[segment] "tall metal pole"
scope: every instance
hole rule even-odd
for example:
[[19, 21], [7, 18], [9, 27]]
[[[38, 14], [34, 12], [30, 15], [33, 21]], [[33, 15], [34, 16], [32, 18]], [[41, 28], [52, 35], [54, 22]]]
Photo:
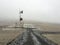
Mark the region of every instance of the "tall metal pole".
[[19, 10], [19, 21], [21, 26], [21, 21], [20, 20], [21, 16], [20, 9]]
[[23, 27], [23, 18], [21, 17], [21, 13], [24, 13], [19, 10], [20, 17], [19, 18], [20, 23], [20, 27]]

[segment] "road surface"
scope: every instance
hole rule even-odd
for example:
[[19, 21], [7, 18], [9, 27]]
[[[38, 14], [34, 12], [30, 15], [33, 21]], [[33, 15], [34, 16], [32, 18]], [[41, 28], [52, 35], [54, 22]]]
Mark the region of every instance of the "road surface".
[[26, 28], [26, 30], [22, 35], [18, 35], [16, 38], [6, 44], [9, 45], [59, 45], [54, 42], [48, 39], [41, 34], [40, 34], [35, 31], [34, 32], [32, 28]]

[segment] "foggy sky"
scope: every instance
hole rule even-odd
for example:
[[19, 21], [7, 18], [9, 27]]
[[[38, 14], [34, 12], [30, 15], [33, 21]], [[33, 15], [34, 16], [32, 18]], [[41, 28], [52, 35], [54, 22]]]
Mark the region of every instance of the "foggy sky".
[[24, 11], [24, 14], [23, 12], [22, 16], [24, 19], [25, 20], [32, 20], [36, 21], [49, 22], [56, 23], [60, 23], [60, 0], [0, 0], [0, 20], [18, 20], [19, 18], [19, 9]]

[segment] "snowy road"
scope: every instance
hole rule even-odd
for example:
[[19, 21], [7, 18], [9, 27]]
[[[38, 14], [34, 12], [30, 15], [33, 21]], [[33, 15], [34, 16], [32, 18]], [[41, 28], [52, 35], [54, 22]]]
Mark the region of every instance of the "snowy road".
[[34, 32], [32, 28], [26, 28], [26, 31], [21, 35], [20, 35], [11, 41], [6, 44], [9, 45], [58, 45], [56, 43], [48, 39], [42, 35], [37, 33], [38, 32]]

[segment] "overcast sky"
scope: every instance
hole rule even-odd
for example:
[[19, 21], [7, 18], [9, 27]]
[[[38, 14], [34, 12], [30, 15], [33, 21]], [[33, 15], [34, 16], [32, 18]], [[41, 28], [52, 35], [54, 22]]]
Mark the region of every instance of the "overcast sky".
[[31, 20], [38, 21], [49, 22], [56, 23], [60, 23], [60, 0], [0, 0], [0, 20], [15, 20], [13, 19], [18, 20], [19, 18], [19, 9], [24, 11], [24, 14], [23, 12], [22, 16], [24, 19], [25, 20]]

